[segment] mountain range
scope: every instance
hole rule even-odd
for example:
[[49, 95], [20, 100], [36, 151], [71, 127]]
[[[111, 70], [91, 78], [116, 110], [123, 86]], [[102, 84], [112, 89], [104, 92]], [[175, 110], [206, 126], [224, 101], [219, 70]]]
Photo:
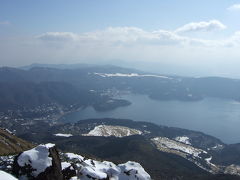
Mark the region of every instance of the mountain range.
[[[17, 155], [40, 144], [54, 143], [62, 153], [71, 152], [101, 162], [106, 160], [117, 165], [130, 161], [140, 163], [146, 172], [154, 179], [180, 179], [240, 179], [240, 144], [229, 145], [216, 138], [203, 133], [184, 129], [162, 126], [146, 122], [141, 122], [124, 119], [92, 119], [82, 120], [75, 123], [65, 123], [58, 121], [62, 115], [73, 112], [91, 105], [96, 111], [107, 111], [123, 106], [127, 106], [132, 103], [123, 99], [118, 99], [116, 95], [123, 93], [133, 93], [146, 95], [153, 99], [160, 100], [198, 101], [208, 97], [223, 98], [240, 101], [240, 80], [217, 77], [208, 77], [200, 78], [173, 76], [144, 72], [133, 69], [111, 66], [80, 65], [76, 66], [54, 65], [32, 65], [28, 67], [18, 68], [0, 67], [0, 126], [13, 132], [16, 136], [5, 135], [7, 131], [0, 132], [2, 139], [0, 146], [2, 150], [1, 163], [11, 162], [6, 155]], [[6, 166], [2, 165], [0, 169], [13, 173]]]

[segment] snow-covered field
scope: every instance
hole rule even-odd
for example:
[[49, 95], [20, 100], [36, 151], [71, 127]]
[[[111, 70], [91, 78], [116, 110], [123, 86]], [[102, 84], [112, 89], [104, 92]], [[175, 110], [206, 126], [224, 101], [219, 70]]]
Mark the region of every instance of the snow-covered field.
[[89, 133], [85, 134], [82, 135], [86, 136], [103, 136], [107, 137], [110, 136], [121, 137], [135, 135], [141, 135], [142, 133], [141, 131], [122, 126], [116, 126], [104, 125], [101, 125], [97, 126], [92, 130]]
[[[191, 139], [186, 136], [178, 136], [177, 138], [171, 139], [164, 137], [156, 137], [150, 140], [157, 146], [158, 150], [179, 155], [189, 160], [197, 165], [203, 169], [212, 173], [220, 172], [222, 171], [221, 169], [229, 168], [229, 166], [223, 167], [225, 166], [219, 166], [212, 163], [211, 164], [212, 157], [207, 151], [200, 149], [191, 146], [190, 140]], [[233, 168], [234, 170], [230, 168], [232, 172], [237, 170], [237, 168]]]
[[111, 74], [103, 73], [93, 73], [96, 75], [103, 77], [154, 77], [158, 78], [173, 79], [166, 76], [157, 75], [145, 74], [129, 73], [130, 74], [118, 73]]
[[58, 133], [53, 135], [56, 135], [54, 136], [63, 137], [70, 137], [74, 135], [70, 134], [66, 134]]
[[157, 137], [152, 139], [152, 141], [156, 144], [158, 148], [163, 149], [171, 149], [188, 154], [188, 155], [192, 155], [192, 156], [200, 158], [199, 154], [203, 153], [207, 154], [207, 152], [203, 150], [195, 148], [189, 145], [175, 141], [165, 137]]

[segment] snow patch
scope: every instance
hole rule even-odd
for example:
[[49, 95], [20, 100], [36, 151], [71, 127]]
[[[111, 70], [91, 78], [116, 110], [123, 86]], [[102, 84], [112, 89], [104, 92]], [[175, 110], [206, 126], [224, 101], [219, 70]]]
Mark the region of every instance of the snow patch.
[[209, 150], [220, 150], [224, 148], [224, 146], [220, 144], [218, 144], [210, 148], [207, 149]]
[[71, 163], [66, 162], [62, 162], [61, 164], [62, 168], [62, 170], [67, 168], [71, 166]]
[[54, 136], [63, 137], [70, 137], [74, 135], [70, 134], [66, 134], [58, 133], [53, 135], [56, 135]]
[[1, 170], [0, 171], [0, 179], [5, 180], [16, 180], [18, 179], [9, 174]]
[[212, 156], [208, 157], [210, 158], [205, 158], [205, 160], [207, 163], [208, 164], [211, 166], [217, 167], [216, 166], [216, 165], [212, 163], [211, 164]]
[[111, 74], [103, 73], [93, 73], [96, 75], [103, 77], [153, 77], [160, 78], [169, 79], [173, 79], [171, 78], [170, 78], [166, 76], [157, 75], [145, 74], [129, 73], [130, 74], [116, 73]]
[[84, 160], [84, 157], [80, 155], [72, 153], [66, 153], [64, 154], [68, 157], [66, 158], [73, 159], [78, 159], [80, 162]]
[[14, 133], [8, 129], [6, 128], [3, 129], [10, 134], [14, 135]]
[[142, 166], [138, 163], [130, 161], [126, 162], [128, 163], [118, 165], [118, 167], [120, 167], [122, 173], [121, 174], [119, 179], [133, 179], [146, 180], [150, 180], [151, 178], [145, 171]]
[[87, 134], [82, 134], [85, 136], [103, 136], [107, 137], [110, 136], [121, 137], [135, 135], [141, 135], [142, 133], [141, 131], [122, 126], [116, 126], [104, 125], [101, 125], [97, 126]]
[[190, 138], [186, 136], [179, 136], [175, 138], [176, 141], [181, 142], [188, 145], [191, 145], [190, 140]]
[[73, 177], [71, 177], [70, 180], [80, 180], [75, 176]]

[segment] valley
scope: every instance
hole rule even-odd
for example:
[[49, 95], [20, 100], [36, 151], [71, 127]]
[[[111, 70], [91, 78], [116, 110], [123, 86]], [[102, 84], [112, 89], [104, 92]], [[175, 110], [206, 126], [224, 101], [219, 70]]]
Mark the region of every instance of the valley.
[[[137, 70], [118, 67], [93, 66], [76, 69], [63, 69], [44, 67], [33, 67], [27, 70], [10, 68], [0, 68], [0, 96], [0, 126], [9, 130], [19, 137], [35, 145], [51, 143], [55, 144], [62, 153], [72, 152], [96, 160], [106, 160], [118, 165], [129, 161], [138, 162], [153, 179], [210, 179], [240, 179], [239, 146], [238, 120], [239, 114], [240, 80], [221, 78], [196, 78], [160, 75], [143, 72]], [[2, 156], [1, 163], [13, 161], [7, 157]], [[2, 170], [11, 172], [8, 168]], [[232, 130], [228, 131], [227, 127]]]

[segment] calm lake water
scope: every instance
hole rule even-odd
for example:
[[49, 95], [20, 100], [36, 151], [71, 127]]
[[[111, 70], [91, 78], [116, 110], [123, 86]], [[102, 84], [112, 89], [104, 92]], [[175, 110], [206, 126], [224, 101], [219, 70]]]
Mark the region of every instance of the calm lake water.
[[62, 118], [62, 121], [67, 122], [74, 122], [85, 119], [92, 118], [106, 118], [104, 117], [130, 119], [140, 121], [145, 121], [152, 122], [157, 124], [194, 130], [200, 131], [210, 135], [212, 135], [220, 139], [226, 143], [240, 143], [240, 103], [234, 101], [223, 99], [211, 98], [207, 98], [201, 101], [193, 102], [171, 101], [161, 101], [153, 100], [149, 98], [145, 95], [140, 95], [132, 94], [130, 95], [122, 96], [123, 99], [126, 99], [132, 102], [131, 106], [121, 107], [111, 111], [103, 112], [99, 112], [95, 111], [92, 107], [88, 107], [77, 112], [66, 115]]

